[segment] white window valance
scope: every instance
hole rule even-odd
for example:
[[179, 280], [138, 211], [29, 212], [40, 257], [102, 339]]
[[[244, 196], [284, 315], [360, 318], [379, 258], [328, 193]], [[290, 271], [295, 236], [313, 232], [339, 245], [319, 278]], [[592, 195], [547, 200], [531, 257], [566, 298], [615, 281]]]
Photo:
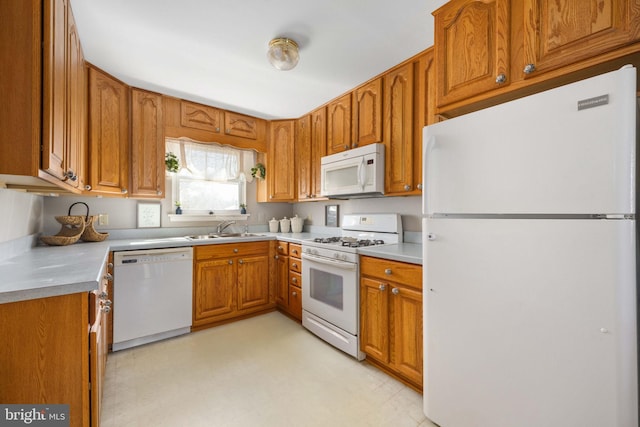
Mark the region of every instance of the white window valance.
[[195, 141], [188, 138], [166, 138], [166, 152], [171, 152], [177, 156], [179, 165], [178, 175], [204, 180], [221, 182], [230, 181], [246, 181], [251, 182], [253, 178], [250, 172], [255, 163], [256, 153], [251, 150], [244, 150], [220, 144], [207, 142], [207, 143]]

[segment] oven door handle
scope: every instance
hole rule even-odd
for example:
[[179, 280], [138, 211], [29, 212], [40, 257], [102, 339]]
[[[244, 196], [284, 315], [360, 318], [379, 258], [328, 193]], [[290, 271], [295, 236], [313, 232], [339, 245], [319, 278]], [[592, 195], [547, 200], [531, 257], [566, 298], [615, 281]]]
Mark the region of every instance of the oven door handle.
[[333, 266], [345, 270], [357, 270], [357, 264], [349, 262], [347, 262], [314, 256], [303, 253], [301, 258], [306, 260], [318, 263]]

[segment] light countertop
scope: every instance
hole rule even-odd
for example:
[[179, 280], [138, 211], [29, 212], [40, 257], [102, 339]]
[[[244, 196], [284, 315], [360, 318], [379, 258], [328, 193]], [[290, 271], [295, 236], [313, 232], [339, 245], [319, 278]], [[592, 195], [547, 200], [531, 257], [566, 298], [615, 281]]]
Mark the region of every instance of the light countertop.
[[[184, 237], [167, 237], [163, 238], [107, 240], [103, 242], [79, 243], [67, 246], [38, 246], [18, 256], [0, 261], [0, 304], [80, 292], [88, 292], [98, 289], [104, 267], [110, 251], [150, 249], [245, 242], [271, 240], [279, 240], [297, 243], [317, 237], [317, 233], [265, 233], [259, 236], [236, 238], [231, 237], [200, 240], [191, 240]], [[396, 244], [357, 249], [359, 254], [418, 264], [422, 263], [422, 245], [410, 243]]]

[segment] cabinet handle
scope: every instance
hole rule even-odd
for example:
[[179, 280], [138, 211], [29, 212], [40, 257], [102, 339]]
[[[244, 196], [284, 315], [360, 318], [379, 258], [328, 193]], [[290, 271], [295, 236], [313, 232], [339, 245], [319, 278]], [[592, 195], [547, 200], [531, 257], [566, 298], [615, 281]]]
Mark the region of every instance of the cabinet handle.
[[114, 264], [110, 262], [107, 264], [107, 266], [110, 270], [111, 269], [114, 267]]
[[99, 299], [103, 299], [103, 300], [107, 298], [108, 298], [108, 293], [105, 291], [103, 291], [98, 295]]
[[379, 290], [382, 291], [384, 291], [386, 289], [386, 285], [382, 283], [379, 286]]
[[523, 70], [523, 71], [525, 74], [529, 74], [533, 73], [536, 69], [535, 65], [531, 63], [526, 65], [525, 66]]
[[506, 75], [503, 73], [502, 73], [497, 76], [495, 81], [496, 81], [497, 84], [504, 84], [506, 81]]
[[104, 306], [109, 306], [109, 308], [112, 304], [112, 301], [107, 299], [108, 300], [103, 301]]
[[109, 273], [106, 273], [104, 277], [105, 279], [109, 281], [113, 281], [113, 275]]
[[295, 254], [298, 254], [298, 251], [294, 249], [292, 252]]
[[295, 277], [293, 277], [292, 280], [293, 283], [297, 283], [297, 278]]
[[417, 184], [416, 188], [419, 190], [422, 190], [423, 186], [422, 188], [422, 184]]
[[233, 251], [234, 253], [238, 253], [240, 251], [236, 248], [234, 248]]
[[244, 262], [241, 258], [238, 262], [239, 264], [243, 264]]
[[128, 192], [129, 191], [125, 188], [124, 187], [121, 191], [122, 194], [127, 194]]
[[298, 265], [295, 263], [294, 263], [291, 265], [295, 268], [298, 268]]
[[404, 190], [406, 191], [410, 191], [411, 190], [411, 186], [407, 184], [404, 186]]
[[111, 309], [111, 307], [109, 306], [101, 306], [100, 310], [105, 313], [110, 313]]
[[276, 260], [279, 259], [279, 255], [275, 255], [274, 257]]
[[283, 247], [282, 246], [278, 246], [278, 250], [281, 251], [283, 250]]
[[393, 288], [392, 290], [392, 294], [397, 295], [399, 294], [399, 289], [397, 288]]
[[64, 175], [64, 180], [66, 180], [68, 179], [75, 182], [77, 179], [77, 175], [72, 171], [74, 170], [70, 169], [65, 172]]
[[230, 265], [234, 264], [233, 263], [233, 260], [229, 260], [228, 263]]
[[386, 268], [388, 269], [384, 269], [386, 270], [384, 271], [386, 275], [390, 275], [392, 274], [392, 270], [390, 268]]
[[296, 291], [292, 291], [292, 296], [297, 296], [297, 292]]

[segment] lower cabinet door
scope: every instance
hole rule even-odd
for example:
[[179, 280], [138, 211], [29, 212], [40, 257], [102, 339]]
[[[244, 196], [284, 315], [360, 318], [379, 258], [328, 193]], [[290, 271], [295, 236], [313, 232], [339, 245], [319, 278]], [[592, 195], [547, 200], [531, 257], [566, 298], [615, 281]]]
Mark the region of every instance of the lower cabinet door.
[[289, 313], [298, 320], [302, 320], [302, 297], [301, 288], [295, 286], [289, 285]]
[[269, 257], [265, 255], [250, 256], [238, 258], [237, 262], [238, 280], [238, 310], [245, 310], [269, 304]]
[[418, 385], [423, 385], [423, 370], [422, 293], [413, 289], [391, 283], [391, 321], [393, 334], [392, 349], [394, 355], [392, 363], [397, 371]]
[[389, 308], [388, 285], [381, 281], [363, 277], [360, 283], [360, 344], [361, 350], [369, 356], [381, 362], [385, 363], [389, 363]]
[[194, 314], [194, 326], [207, 321], [220, 316], [225, 316], [236, 311], [236, 296], [235, 261], [232, 259], [224, 259], [200, 261], [196, 263], [194, 290], [195, 297]]

